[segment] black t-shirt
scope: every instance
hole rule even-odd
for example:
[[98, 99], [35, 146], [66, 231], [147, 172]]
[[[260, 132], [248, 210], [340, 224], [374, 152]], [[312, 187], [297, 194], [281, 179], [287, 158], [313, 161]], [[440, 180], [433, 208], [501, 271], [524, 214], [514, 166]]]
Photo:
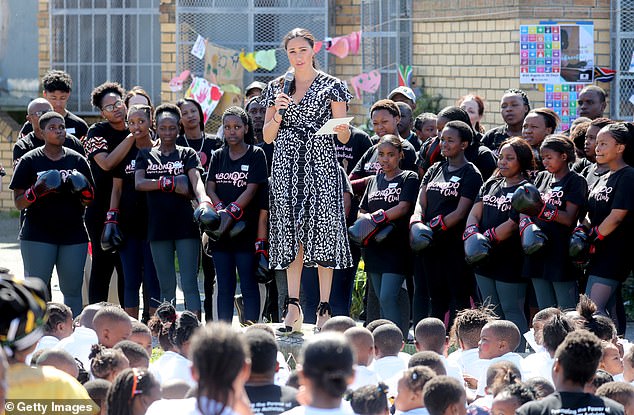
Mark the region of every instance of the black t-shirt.
[[[261, 184], [267, 182], [266, 158], [262, 149], [257, 146], [249, 145], [247, 152], [241, 157], [235, 160], [230, 158], [228, 145], [213, 152], [209, 168], [208, 180], [216, 183], [215, 192], [225, 206], [237, 200], [246, 189], [248, 184]], [[236, 251], [251, 251], [255, 242], [260, 208], [258, 207], [257, 192], [248, 206], [242, 206], [243, 214], [241, 220], [246, 223], [246, 229], [236, 238], [218, 242], [218, 249]]]
[[384, 173], [380, 173], [370, 179], [359, 208], [371, 214], [380, 209], [387, 210], [397, 205], [402, 201], [411, 202], [410, 211], [405, 215], [392, 221], [395, 227], [386, 239], [381, 244], [371, 241], [364, 249], [365, 270], [374, 273], [388, 273], [407, 274], [410, 269], [410, 261], [406, 259], [409, 255], [408, 230], [409, 219], [414, 209], [417, 199], [419, 183], [417, 173], [409, 171], [403, 171], [391, 180], [386, 179]]
[[595, 254], [591, 256], [588, 272], [591, 275], [622, 281], [626, 279], [633, 266], [633, 253], [632, 231], [634, 231], [634, 168], [627, 166], [617, 171], [600, 176], [590, 191], [588, 202], [588, 216], [592, 226], [599, 226], [614, 208], [629, 211], [622, 223], [602, 241], [597, 243]]
[[480, 140], [481, 134], [477, 132], [474, 140], [465, 151], [465, 155], [466, 159], [475, 165], [480, 172], [484, 181], [489, 179], [497, 167], [497, 159], [494, 153], [487, 147], [481, 144]]
[[[78, 195], [71, 194], [67, 191], [51, 193], [38, 199], [30, 206], [24, 210], [24, 221], [20, 231], [19, 239], [60, 245], [67, 245], [83, 243], [89, 241], [84, 221], [84, 215], [85, 209]], [[76, 151], [63, 147], [64, 155], [60, 160], [54, 161], [49, 159], [43, 152], [43, 147], [39, 147], [24, 154], [15, 169], [9, 188], [26, 190], [36, 182], [39, 173], [49, 170], [59, 170], [63, 178], [74, 170], [84, 174], [92, 184], [92, 175], [86, 159]]]
[[589, 167], [589, 166], [593, 164], [587, 158], [581, 157], [582, 158], [577, 158], [571, 169], [571, 170], [576, 172], [580, 174], [582, 174], [583, 170]]
[[[18, 140], [15, 144], [13, 150], [13, 165], [15, 168], [21, 157], [29, 151], [45, 145], [45, 141], [35, 136], [34, 132], [30, 132]], [[63, 146], [71, 149], [77, 152], [83, 156], [85, 156], [85, 152], [80, 140], [67, 132]]]
[[[461, 196], [471, 200], [475, 200], [482, 185], [482, 179], [480, 174], [476, 167], [471, 163], [466, 164], [457, 170], [449, 171], [449, 165], [447, 161], [434, 164], [424, 175], [421, 185], [426, 187], [426, 208], [424, 214], [425, 220], [429, 221], [439, 214], [445, 216], [457, 209]], [[448, 238], [453, 240], [457, 237], [461, 238], [462, 233], [465, 227], [466, 217], [462, 222], [451, 228], [448, 231], [440, 233], [438, 241]]]
[[271, 174], [272, 161], [273, 157], [274, 147], [274, 142], [270, 143], [262, 142], [260, 142], [256, 144], [256, 146], [261, 148], [264, 152], [266, 157], [267, 171], [267, 175], [270, 176]]
[[247, 383], [245, 390], [249, 399], [251, 406], [254, 415], [278, 415], [299, 405], [296, 400], [297, 390], [291, 387], [274, 385], [274, 384], [258, 386], [248, 385]]
[[437, 136], [428, 138], [422, 145], [420, 150], [418, 154], [417, 162], [417, 166], [421, 168], [426, 171], [436, 162], [444, 160], [440, 152], [440, 141]]
[[357, 164], [359, 160], [370, 147], [372, 147], [372, 143], [368, 135], [364, 131], [352, 126], [350, 128], [351, 133], [349, 141], [345, 144], [341, 143], [335, 134], [335, 145], [338, 161], [344, 168], [347, 174], [350, 174]]
[[122, 189], [119, 204], [119, 225], [124, 236], [142, 240], [147, 238], [147, 199], [146, 192], [140, 192], [135, 190], [135, 172], [136, 160], [139, 150], [136, 146], [133, 146], [123, 160], [112, 172], [114, 177], [122, 179]]
[[409, 136], [406, 139], [412, 144], [415, 149], [416, 152], [418, 152], [422, 146], [422, 142], [421, 141], [418, 137], [415, 132], [411, 132]]
[[620, 415], [624, 415], [624, 409], [622, 405], [608, 398], [600, 397], [589, 393], [575, 392], [554, 392], [554, 393], [540, 400], [527, 402], [514, 412], [518, 415]]
[[[163, 192], [158, 190], [147, 192], [148, 220], [148, 241], [164, 240], [195, 239], [200, 237], [197, 225], [193, 217], [193, 206], [189, 199], [181, 195], [174, 193]], [[189, 170], [195, 169], [201, 172], [202, 168], [195, 150], [187, 147], [176, 146], [175, 150], [168, 155], [162, 155], [158, 147], [150, 149], [142, 149], [138, 153], [135, 163], [135, 170], [144, 170], [146, 179], [156, 180], [165, 175], [188, 175]]]
[[482, 139], [482, 144], [492, 150], [497, 157], [499, 149], [500, 144], [510, 137], [508, 133], [508, 128], [506, 124], [501, 126], [493, 128], [487, 131], [484, 135]]
[[128, 129], [120, 131], [113, 128], [110, 123], [104, 121], [93, 124], [89, 129], [83, 142], [84, 148], [92, 171], [96, 186], [95, 191], [95, 199], [87, 210], [87, 221], [96, 221], [99, 223], [105, 221], [105, 214], [109, 207], [112, 188], [112, 173], [102, 170], [94, 159], [95, 155], [103, 152], [108, 154], [112, 151], [127, 137], [129, 133]]
[[[476, 202], [482, 202], [482, 215], [479, 225], [481, 232], [505, 223], [510, 218], [519, 222], [519, 213], [511, 208], [511, 199], [514, 192], [524, 182], [511, 186], [505, 186], [505, 177], [493, 177], [484, 184], [480, 190]], [[523, 255], [521, 248], [519, 233], [515, 232], [508, 238], [493, 245], [487, 260], [474, 267], [478, 274], [503, 282], [521, 282]]]
[[212, 153], [223, 145], [223, 140], [214, 135], [205, 132], [203, 139], [187, 139], [183, 134], [179, 135], [175, 144], [184, 147], [190, 147], [196, 151], [201, 163], [203, 170], [202, 180], [205, 182], [207, 178], [207, 173], [209, 169]]
[[[368, 149], [355, 166], [351, 174], [360, 178], [375, 175], [381, 170], [378, 160], [378, 145], [374, 145]], [[416, 159], [416, 152], [411, 144], [406, 140], [402, 140], [404, 156], [400, 163], [400, 168], [403, 170], [407, 170], [417, 172]]]
[[[576, 225], [576, 219], [570, 227], [554, 221], [547, 222], [533, 217], [533, 221], [545, 233], [548, 238], [546, 245], [536, 253], [526, 257], [524, 264], [524, 276], [531, 278], [539, 278], [554, 281], [572, 281], [579, 277], [577, 268], [574, 267], [569, 257], [568, 252], [570, 237]], [[559, 181], [555, 181], [553, 175], [545, 170], [537, 174], [534, 184], [539, 189], [543, 201], [553, 205], [559, 209], [566, 209], [566, 203], [573, 203], [579, 207], [579, 213], [584, 212], [587, 196], [587, 185], [584, 178], [578, 174], [571, 171]]]
[[[77, 116], [69, 111], [67, 111], [65, 118], [64, 116], [66, 130], [67, 134], [70, 134], [80, 139], [80, 140], [84, 138], [88, 130], [88, 126], [86, 122], [81, 118]], [[32, 132], [33, 128], [30, 122], [26, 121], [23, 125], [19, 134], [21, 138]]]
[[598, 171], [598, 166], [595, 162], [585, 168], [581, 174], [585, 178], [588, 185], [588, 189], [592, 189], [601, 176], [605, 175], [605, 174], [609, 173], [609, 169], [603, 169], [602, 171]]

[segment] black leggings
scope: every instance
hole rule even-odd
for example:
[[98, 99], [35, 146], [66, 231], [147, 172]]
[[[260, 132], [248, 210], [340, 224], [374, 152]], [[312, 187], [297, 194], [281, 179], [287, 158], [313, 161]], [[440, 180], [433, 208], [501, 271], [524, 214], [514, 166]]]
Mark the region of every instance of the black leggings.
[[108, 293], [110, 285], [112, 273], [116, 268], [118, 279], [118, 292], [119, 302], [123, 305], [124, 291], [124, 277], [122, 264], [118, 253], [109, 253], [102, 250], [100, 242], [103, 229], [103, 221], [86, 221], [86, 225], [92, 245], [92, 259], [91, 272], [88, 290], [89, 303], [92, 304], [108, 300]]

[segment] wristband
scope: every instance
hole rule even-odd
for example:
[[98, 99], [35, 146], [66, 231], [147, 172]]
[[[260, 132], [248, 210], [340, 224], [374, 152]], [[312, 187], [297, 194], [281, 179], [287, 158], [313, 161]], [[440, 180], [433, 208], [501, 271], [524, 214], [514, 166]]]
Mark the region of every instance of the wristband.
[[164, 192], [174, 192], [175, 187], [175, 183], [174, 176], [161, 176], [159, 179], [158, 183], [159, 185], [159, 189]]
[[558, 210], [555, 206], [551, 204], [545, 203], [537, 217], [538, 219], [549, 222], [554, 221], [558, 214]]
[[217, 211], [221, 210], [225, 208], [224, 204], [221, 201], [219, 202], [215, 205], [214, 204], [214, 209]]
[[31, 186], [30, 188], [25, 191], [24, 196], [27, 201], [31, 203], [33, 203], [37, 198], [37, 196], [35, 192]]
[[535, 223], [529, 218], [531, 217], [525, 217], [521, 219], [519, 225], [519, 229], [520, 237], [526, 228]]
[[497, 243], [498, 241], [497, 232], [496, 234], [495, 227], [493, 227], [486, 230], [483, 235], [492, 243]]
[[119, 209], [111, 209], [107, 211], [106, 220], [104, 223], [113, 223], [118, 224], [118, 219]]
[[472, 224], [467, 227], [464, 232], [462, 238], [463, 241], [466, 241], [469, 237], [475, 235], [473, 234], [479, 233], [479, 228], [477, 224]]
[[595, 241], [600, 241], [604, 240], [605, 236], [599, 232], [598, 226], [595, 226], [590, 230], [589, 235], [590, 239], [592, 239]]
[[444, 221], [444, 219], [443, 215], [438, 215], [432, 219], [429, 223], [430, 228], [434, 231], [445, 231], [448, 229]]
[[238, 220], [242, 217], [243, 213], [242, 209], [239, 205], [234, 202], [232, 202], [227, 206], [226, 211], [228, 213], [232, 216], [234, 220]]
[[255, 253], [261, 253], [267, 256], [268, 258], [268, 251], [269, 245], [267, 240], [265, 239], [257, 239], [255, 242]]
[[389, 217], [388, 219], [386, 212], [382, 209], [380, 209], [370, 215], [374, 223], [377, 224], [388, 223], [389, 221]]

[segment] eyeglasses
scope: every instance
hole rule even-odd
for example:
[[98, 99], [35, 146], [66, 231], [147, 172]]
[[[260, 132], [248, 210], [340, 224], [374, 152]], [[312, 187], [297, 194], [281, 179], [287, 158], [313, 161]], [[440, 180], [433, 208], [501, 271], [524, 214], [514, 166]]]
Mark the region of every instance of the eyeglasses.
[[38, 117], [38, 118], [45, 114], [49, 112], [51, 112], [51, 110], [45, 110], [41, 111], [37, 111], [29, 114], [29, 115]]
[[103, 106], [103, 108], [102, 109], [108, 112], [112, 112], [116, 109], [119, 109], [123, 107], [124, 106], [124, 102], [120, 100], [119, 100], [115, 102], [115, 103]]
[[130, 399], [133, 399], [136, 395], [143, 394], [143, 390], [137, 390], [137, 387], [140, 381], [143, 379], [144, 375], [142, 375], [135, 367], [133, 370], [133, 382]]

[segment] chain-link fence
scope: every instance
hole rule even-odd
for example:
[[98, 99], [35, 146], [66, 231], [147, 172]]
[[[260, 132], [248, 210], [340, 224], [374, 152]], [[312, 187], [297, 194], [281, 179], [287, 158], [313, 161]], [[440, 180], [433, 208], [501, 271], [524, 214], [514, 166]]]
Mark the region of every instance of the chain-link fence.
[[626, 120], [631, 121], [634, 113], [634, 68], [631, 67], [634, 62], [634, 0], [612, 0], [612, 67], [617, 71], [616, 78], [612, 85], [611, 113], [613, 119]]
[[70, 111], [82, 114], [92, 114], [96, 113], [90, 102], [90, 93], [94, 87], [108, 80], [120, 82], [127, 89], [140, 84], [156, 101], [160, 99], [161, 74], [160, 51], [159, 0], [52, 0], [50, 4], [50, 68], [67, 71], [73, 79], [73, 91], [67, 106]]
[[412, 0], [363, 0], [361, 10], [363, 43], [362, 41], [363, 73], [378, 69], [381, 74], [381, 82], [378, 91], [374, 94], [363, 94], [364, 105], [369, 106], [378, 99], [387, 97], [390, 91], [398, 85], [397, 68], [399, 64], [406, 65], [412, 65], [412, 25], [411, 20]]

